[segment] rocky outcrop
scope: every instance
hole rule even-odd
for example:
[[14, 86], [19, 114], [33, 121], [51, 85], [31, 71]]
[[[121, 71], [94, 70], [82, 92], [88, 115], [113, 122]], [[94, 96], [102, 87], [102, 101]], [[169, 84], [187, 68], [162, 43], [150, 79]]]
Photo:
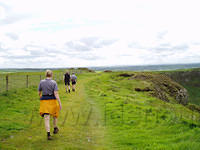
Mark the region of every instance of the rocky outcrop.
[[[177, 101], [177, 103], [185, 105], [187, 105], [188, 101], [188, 93], [186, 89], [182, 86], [165, 75], [156, 73], [138, 73], [130, 78], [130, 80], [135, 79], [148, 81], [152, 83], [152, 87], [147, 87], [142, 90], [143, 89], [136, 88], [135, 91], [145, 91], [150, 92], [150, 94], [164, 101], [169, 102], [171, 97]], [[149, 90], [146, 90], [147, 89]]]
[[176, 100], [179, 104], [180, 103], [184, 105], [187, 105], [188, 101], [188, 93], [186, 89], [184, 87], [183, 89], [179, 89], [177, 92], [176, 96]]

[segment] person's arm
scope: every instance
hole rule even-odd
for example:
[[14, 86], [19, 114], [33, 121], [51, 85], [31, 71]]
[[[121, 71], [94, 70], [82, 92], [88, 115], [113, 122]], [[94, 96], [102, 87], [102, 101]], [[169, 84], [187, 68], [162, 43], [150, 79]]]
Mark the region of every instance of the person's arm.
[[42, 93], [41, 81], [38, 88], [38, 94], [41, 99]]
[[42, 93], [41, 91], [38, 91], [39, 96], [41, 99]]
[[61, 101], [60, 100], [58, 91], [54, 91], [54, 94], [56, 98], [58, 101], [60, 107], [60, 111], [62, 108]]

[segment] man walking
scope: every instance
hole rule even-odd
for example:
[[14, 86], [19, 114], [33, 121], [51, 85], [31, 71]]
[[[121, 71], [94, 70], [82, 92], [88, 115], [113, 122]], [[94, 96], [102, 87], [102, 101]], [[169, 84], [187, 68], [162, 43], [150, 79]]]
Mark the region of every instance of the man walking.
[[77, 77], [76, 77], [75, 73], [72, 73], [71, 77], [72, 85], [72, 91], [75, 91], [75, 86], [77, 81]]
[[[66, 92], [68, 91], [70, 94], [70, 75], [68, 71], [64, 74], [64, 80], [65, 84]], [[68, 89], [67, 90], [67, 88], [68, 88]]]

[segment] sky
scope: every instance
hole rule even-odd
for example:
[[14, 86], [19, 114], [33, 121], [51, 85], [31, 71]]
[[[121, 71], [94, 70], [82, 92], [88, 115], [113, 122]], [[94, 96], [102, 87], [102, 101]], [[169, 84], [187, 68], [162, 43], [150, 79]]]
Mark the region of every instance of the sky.
[[200, 11], [200, 0], [0, 0], [0, 68], [20, 68], [73, 67], [103, 66], [126, 65], [141, 65], [164, 64], [193, 63], [200, 63], [200, 21], [199, 17]]

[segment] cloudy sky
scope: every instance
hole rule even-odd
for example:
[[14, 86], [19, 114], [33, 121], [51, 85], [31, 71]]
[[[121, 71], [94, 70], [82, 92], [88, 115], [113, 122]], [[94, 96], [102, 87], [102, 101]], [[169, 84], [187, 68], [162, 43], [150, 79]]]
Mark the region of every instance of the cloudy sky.
[[199, 0], [0, 0], [0, 68], [12, 68], [33, 67], [37, 68], [46, 67], [70, 67], [93, 66], [131, 65], [163, 64], [184, 63], [195, 63], [200, 62], [200, 21], [199, 17], [200, 11], [200, 4]]

